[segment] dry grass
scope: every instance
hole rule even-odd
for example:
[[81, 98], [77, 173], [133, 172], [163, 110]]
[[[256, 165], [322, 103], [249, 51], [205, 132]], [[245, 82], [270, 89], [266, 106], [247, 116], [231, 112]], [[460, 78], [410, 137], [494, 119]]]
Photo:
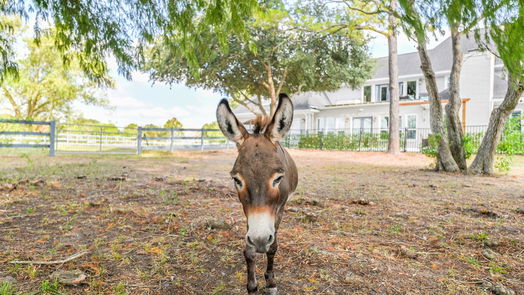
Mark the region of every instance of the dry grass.
[[[38, 157], [26, 159], [10, 158], [2, 161], [0, 196], [0, 277], [13, 276], [16, 293], [34, 294], [57, 291], [66, 294], [244, 294], [245, 277], [242, 250], [245, 221], [228, 174], [235, 157], [235, 151], [216, 152], [187, 152], [172, 154], [153, 154], [143, 157]], [[437, 174], [426, 169], [432, 161], [419, 154], [388, 155], [381, 153], [291, 151], [299, 166], [300, 180], [298, 191], [289, 203], [281, 229], [276, 264], [280, 294], [492, 294], [486, 283], [501, 284], [520, 294], [524, 293], [524, 176], [517, 171], [508, 176], [476, 177], [453, 174]], [[57, 286], [45, 289], [42, 285], [56, 269], [79, 269], [89, 275], [85, 283], [74, 287]], [[41, 266], [14, 265], [7, 262], [14, 260], [54, 260], [66, 257], [82, 250], [88, 250], [89, 254], [63, 265]], [[263, 268], [265, 261], [259, 256], [259, 287], [263, 287]], [[486, 258], [487, 248], [495, 252], [494, 257]]]

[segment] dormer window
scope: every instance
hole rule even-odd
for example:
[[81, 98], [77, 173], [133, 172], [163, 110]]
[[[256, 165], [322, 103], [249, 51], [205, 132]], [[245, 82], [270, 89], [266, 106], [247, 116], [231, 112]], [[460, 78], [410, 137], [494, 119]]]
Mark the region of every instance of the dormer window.
[[365, 86], [364, 85], [363, 94], [364, 102], [366, 103], [371, 102], [371, 86], [369, 85]]
[[407, 95], [409, 99], [417, 99], [417, 81], [408, 81], [407, 84]]

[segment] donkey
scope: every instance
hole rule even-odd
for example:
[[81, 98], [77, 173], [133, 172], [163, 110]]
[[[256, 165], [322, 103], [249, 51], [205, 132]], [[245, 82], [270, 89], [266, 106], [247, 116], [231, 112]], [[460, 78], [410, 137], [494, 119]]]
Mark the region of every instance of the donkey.
[[266, 253], [267, 259], [267, 268], [265, 273], [266, 285], [265, 294], [276, 295], [277, 291], [273, 270], [274, 257], [277, 251], [277, 234], [280, 222], [284, 211], [284, 207], [289, 195], [295, 191], [298, 181], [298, 175], [296, 165], [287, 151], [280, 145], [279, 140], [285, 136], [291, 127], [293, 116], [293, 104], [287, 95], [280, 93], [278, 106], [271, 120], [266, 120], [262, 117], [258, 117], [251, 135], [237, 119], [232, 112], [226, 99], [221, 100], [217, 108], [217, 121], [223, 134], [230, 140], [237, 142], [238, 156], [230, 173], [237, 191], [244, 213], [247, 218], [247, 233], [245, 237], [246, 244], [244, 254], [247, 266], [247, 275], [248, 279], [247, 288], [248, 294], [255, 294], [258, 288], [255, 273], [255, 253]]

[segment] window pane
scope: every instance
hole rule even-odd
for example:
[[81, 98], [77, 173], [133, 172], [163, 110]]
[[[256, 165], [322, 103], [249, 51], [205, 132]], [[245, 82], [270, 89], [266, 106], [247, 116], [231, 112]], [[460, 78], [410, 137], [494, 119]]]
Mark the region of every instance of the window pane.
[[403, 96], [403, 92], [404, 84], [403, 82], [399, 82], [399, 96]]
[[388, 129], [389, 127], [389, 117], [387, 116], [385, 116], [381, 118], [381, 129]]
[[335, 129], [335, 118], [329, 117], [330, 118], [326, 118], [326, 129], [329, 131], [333, 131], [331, 130]]
[[371, 102], [371, 86], [365, 86], [364, 89], [364, 102]]
[[411, 115], [407, 117], [407, 128], [416, 128], [416, 116], [412, 115]]
[[380, 95], [381, 101], [387, 101], [388, 95], [388, 90], [387, 86], [382, 86], [381, 89], [381, 97]]
[[408, 81], [407, 84], [407, 95], [411, 98], [409, 99], [414, 99], [416, 98], [417, 88], [417, 81]]

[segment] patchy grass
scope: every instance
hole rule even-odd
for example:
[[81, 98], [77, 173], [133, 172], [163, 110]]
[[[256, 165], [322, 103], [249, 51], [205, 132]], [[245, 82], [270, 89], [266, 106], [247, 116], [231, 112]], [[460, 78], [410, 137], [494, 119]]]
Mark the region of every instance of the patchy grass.
[[[242, 252], [245, 221], [228, 174], [235, 157], [234, 151], [190, 152], [149, 154], [145, 157], [70, 156], [9, 158], [0, 165], [0, 280], [11, 275], [13, 283], [0, 283], [1, 294], [245, 294], [245, 268]], [[380, 153], [291, 151], [299, 167], [300, 186], [288, 205], [279, 235], [280, 245], [276, 258], [277, 280], [281, 294], [490, 294], [489, 284], [499, 284], [512, 289], [518, 294], [524, 293], [524, 204], [524, 177], [516, 171], [507, 176], [476, 177], [453, 174], [437, 174], [426, 169], [432, 161], [418, 154], [404, 154], [395, 157]], [[57, 269], [82, 270], [88, 278], [78, 286], [63, 286], [49, 277]], [[14, 260], [60, 260], [85, 249], [89, 254], [64, 264], [48, 265], [10, 264]], [[264, 286], [263, 274], [264, 258], [260, 255], [258, 267], [259, 288]]]

